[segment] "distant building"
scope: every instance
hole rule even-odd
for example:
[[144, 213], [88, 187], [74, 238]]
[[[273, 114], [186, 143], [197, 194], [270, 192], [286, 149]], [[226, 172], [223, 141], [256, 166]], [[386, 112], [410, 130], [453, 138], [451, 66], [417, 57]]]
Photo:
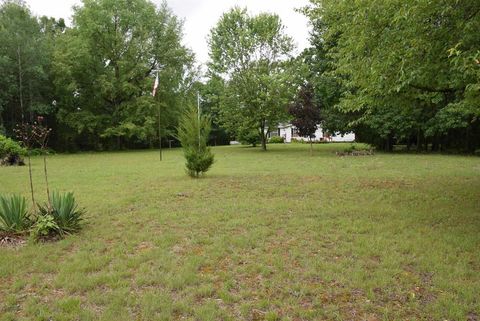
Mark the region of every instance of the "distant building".
[[[301, 137], [299, 136], [297, 128], [291, 124], [280, 124], [277, 129], [270, 131], [268, 135], [269, 138], [276, 136], [283, 137], [285, 142], [288, 143], [292, 142], [292, 140], [302, 140], [307, 141], [310, 139], [307, 137]], [[355, 133], [348, 133], [344, 135], [338, 133], [334, 134], [324, 133], [320, 125], [315, 133], [315, 137], [311, 139], [317, 142], [321, 141], [332, 142], [351, 142], [355, 141]]]

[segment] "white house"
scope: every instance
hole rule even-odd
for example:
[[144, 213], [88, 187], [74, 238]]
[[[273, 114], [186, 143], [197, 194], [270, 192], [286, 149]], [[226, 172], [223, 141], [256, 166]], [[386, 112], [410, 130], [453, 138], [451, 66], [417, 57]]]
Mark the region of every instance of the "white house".
[[[277, 136], [283, 137], [285, 142], [288, 143], [292, 142], [292, 140], [302, 140], [309, 141], [308, 137], [301, 137], [298, 135], [298, 131], [294, 125], [290, 124], [280, 124], [277, 129], [269, 132], [269, 138]], [[315, 141], [340, 142], [351, 142], [355, 141], [355, 133], [348, 133], [344, 135], [339, 134], [341, 133], [333, 134], [324, 133], [320, 125], [315, 133], [315, 137], [311, 140]]]

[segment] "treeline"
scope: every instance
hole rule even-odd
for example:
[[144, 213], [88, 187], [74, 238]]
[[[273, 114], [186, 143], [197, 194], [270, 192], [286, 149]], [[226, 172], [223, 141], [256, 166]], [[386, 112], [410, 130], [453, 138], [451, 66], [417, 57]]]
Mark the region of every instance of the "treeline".
[[392, 150], [394, 145], [401, 144], [420, 150], [433, 150], [473, 152], [480, 147], [480, 2], [476, 0], [442, 1], [399, 1], [357, 1], [311, 0], [311, 5], [303, 11], [309, 18], [313, 27], [311, 39], [312, 47], [304, 53], [303, 59], [309, 66], [308, 81], [314, 85], [315, 93], [324, 117], [324, 127], [331, 131], [354, 131], [360, 141], [371, 143], [384, 150]]
[[[2, 1], [0, 11], [0, 132], [12, 137], [15, 125], [22, 122], [33, 122], [41, 115], [54, 130], [50, 146], [58, 150], [97, 150], [152, 147], [158, 144], [158, 128], [166, 144], [175, 137], [179, 116], [185, 108], [197, 103], [197, 92], [201, 97], [202, 110], [214, 119], [211, 144], [222, 144], [234, 138], [249, 143], [261, 143], [266, 150], [267, 134], [282, 122], [292, 121], [291, 106], [301, 107], [302, 96], [312, 97], [313, 104], [319, 110], [322, 128], [331, 133], [355, 131], [358, 140], [388, 151], [399, 145], [418, 150], [474, 152], [480, 148], [480, 4], [474, 0], [463, 0], [452, 2], [400, 1], [353, 1], [313, 0], [303, 12], [311, 22], [311, 46], [298, 56], [294, 55], [294, 41], [286, 34], [279, 16], [272, 14], [249, 15], [245, 9], [235, 8], [223, 15], [209, 36], [210, 58], [205, 82], [201, 84], [193, 53], [182, 45], [182, 24], [165, 3], [159, 7], [147, 0], [84, 0], [82, 6], [74, 8], [72, 25], [68, 27], [64, 21], [46, 17], [35, 18], [22, 1]], [[157, 70], [160, 84], [156, 98], [150, 95]]]
[[[182, 45], [182, 22], [164, 5], [157, 7], [147, 0], [84, 0], [82, 6], [74, 8], [72, 27], [68, 27], [63, 19], [58, 20], [46, 17], [35, 18], [22, 1], [4, 1], [0, 8], [0, 116], [0, 131], [11, 137], [16, 124], [35, 121], [41, 115], [48, 125], [53, 128], [50, 146], [57, 150], [104, 149], [136, 148], [152, 146], [158, 141], [159, 111], [162, 136], [167, 140], [176, 127], [178, 116], [184, 106], [196, 101], [194, 58], [193, 53]], [[154, 78], [158, 70], [160, 84], [155, 99], [151, 95]]]

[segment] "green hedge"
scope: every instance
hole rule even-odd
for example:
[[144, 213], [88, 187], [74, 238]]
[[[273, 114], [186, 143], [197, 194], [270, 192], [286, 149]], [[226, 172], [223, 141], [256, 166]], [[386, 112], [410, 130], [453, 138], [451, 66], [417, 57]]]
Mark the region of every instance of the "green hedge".
[[23, 161], [22, 156], [25, 156], [27, 154], [27, 150], [25, 148], [21, 147], [19, 143], [13, 140], [2, 135], [0, 135], [0, 165], [22, 165]]

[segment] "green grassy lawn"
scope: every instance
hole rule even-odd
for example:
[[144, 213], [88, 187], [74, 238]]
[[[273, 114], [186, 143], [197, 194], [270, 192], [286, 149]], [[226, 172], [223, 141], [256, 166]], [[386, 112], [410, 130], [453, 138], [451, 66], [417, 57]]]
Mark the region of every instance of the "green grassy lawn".
[[[57, 155], [49, 158], [51, 187], [63, 191], [74, 191], [80, 204], [88, 210], [89, 223], [81, 233], [54, 243], [31, 244], [18, 248], [0, 248], [0, 320], [333, 320], [477, 320], [480, 316], [480, 157], [401, 154], [341, 158], [334, 155], [334, 149], [343, 149], [345, 144], [315, 145], [315, 156], [309, 157], [308, 145], [272, 145], [266, 154], [254, 148], [234, 147], [215, 147], [216, 163], [206, 177], [195, 181], [185, 175], [181, 150], [167, 150], [161, 164], [155, 151]], [[29, 197], [27, 167], [17, 168], [0, 168], [0, 193], [20, 193]], [[34, 158], [34, 175], [39, 197], [43, 188], [41, 158]]]

